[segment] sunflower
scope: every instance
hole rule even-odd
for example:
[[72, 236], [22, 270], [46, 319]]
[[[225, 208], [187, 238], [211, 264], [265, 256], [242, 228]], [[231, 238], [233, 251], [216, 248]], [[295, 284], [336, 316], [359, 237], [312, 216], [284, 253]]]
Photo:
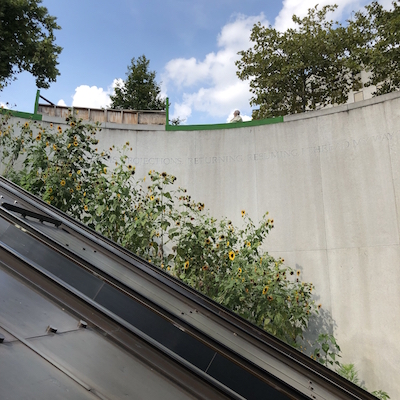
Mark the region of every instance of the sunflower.
[[133, 168], [133, 166], [129, 164], [127, 167], [130, 172]]
[[242, 270], [239, 266], [238, 271], [239, 276], [242, 272]]
[[189, 261], [186, 261], [184, 264], [184, 268], [186, 271], [189, 267]]
[[41, 140], [41, 134], [38, 134], [36, 137], [37, 142], [38, 141]]
[[88, 211], [88, 209], [89, 209], [87, 205], [84, 205], [84, 211]]
[[297, 276], [299, 276], [301, 272], [300, 270], [296, 270], [298, 271], [296, 272]]
[[80, 175], [81, 174], [81, 170], [77, 170], [77, 174]]
[[25, 122], [24, 127], [27, 128], [29, 127], [29, 123], [27, 122]]
[[56, 144], [53, 144], [53, 148], [56, 152], [57, 148]]
[[262, 294], [264, 295], [268, 292], [269, 288], [270, 287], [266, 286], [263, 288]]
[[211, 242], [209, 238], [206, 239], [206, 244], [210, 244]]
[[76, 188], [79, 192], [81, 190], [81, 186], [79, 185], [78, 184]]
[[322, 304], [318, 304], [318, 308], [319, 310], [322, 306]]
[[229, 241], [227, 241], [226, 246], [229, 247]]
[[50, 123], [50, 128], [53, 128], [53, 123]]
[[73, 141], [75, 142], [73, 143], [76, 148], [78, 146], [78, 142], [77, 141]]
[[251, 243], [249, 241], [246, 243], [247, 247], [251, 247]]
[[229, 258], [232, 262], [235, 258], [235, 252], [234, 251], [230, 251], [229, 254]]
[[54, 189], [50, 188], [48, 189], [49, 193], [52, 193], [53, 190]]
[[75, 192], [74, 191], [71, 187], [70, 192], [71, 193]]
[[65, 186], [66, 185], [66, 181], [64, 180], [65, 179], [61, 180], [60, 184], [62, 185], [60, 186]]
[[245, 210], [241, 210], [241, 216], [243, 217], [245, 214]]
[[270, 301], [272, 301], [273, 300], [273, 296], [270, 295], [266, 298]]
[[201, 268], [205, 271], [209, 269], [209, 266], [206, 265]]
[[153, 201], [155, 197], [152, 195], [151, 197], [150, 195], [150, 200]]
[[107, 168], [105, 166], [103, 169], [104, 174], [105, 173], [107, 173]]

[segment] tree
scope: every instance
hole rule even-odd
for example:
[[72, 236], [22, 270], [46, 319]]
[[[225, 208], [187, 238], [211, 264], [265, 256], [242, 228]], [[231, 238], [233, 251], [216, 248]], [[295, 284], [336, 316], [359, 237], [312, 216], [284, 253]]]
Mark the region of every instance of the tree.
[[15, 76], [18, 72], [27, 71], [31, 73], [36, 79], [37, 88], [48, 88], [50, 83], [55, 81], [59, 74], [57, 58], [63, 48], [55, 45], [55, 40], [54, 31], [61, 28], [56, 23], [56, 18], [48, 14], [47, 8], [40, 6], [41, 0], [2, 0], [0, 3], [0, 90], [11, 81], [17, 78]]
[[165, 99], [160, 97], [161, 89], [159, 85], [155, 80], [156, 76], [155, 72], [149, 70], [149, 60], [143, 55], [137, 58], [139, 59], [132, 58], [131, 63], [128, 67], [127, 78], [123, 83], [117, 84], [115, 90], [115, 94], [110, 96], [112, 102], [110, 108], [123, 109], [146, 110], [165, 110], [166, 106]]
[[366, 86], [374, 85], [378, 87], [374, 94], [377, 95], [388, 93], [400, 89], [400, 6], [394, 1], [392, 10], [385, 10], [382, 5], [375, 1], [365, 7], [365, 11], [356, 12], [353, 20], [349, 22], [349, 33], [355, 37], [362, 38], [354, 54], [355, 61], [364, 66], [366, 71], [371, 73]]
[[337, 6], [326, 6], [319, 10], [316, 6], [308, 11], [308, 15], [302, 19], [294, 15], [292, 19], [297, 25], [296, 29], [289, 29], [284, 32], [280, 32], [270, 26], [266, 27], [258, 23], [252, 29], [251, 36], [254, 46], [248, 50], [239, 52], [241, 59], [236, 62], [238, 69], [237, 75], [243, 80], [250, 80], [250, 87], [253, 94], [250, 104], [260, 106], [259, 110], [253, 111], [253, 118], [265, 118], [314, 110], [330, 104], [337, 104], [346, 103], [349, 90], [360, 87], [360, 79], [358, 75], [362, 67], [353, 61], [351, 57], [353, 39], [347, 35], [347, 30], [338, 23], [331, 20], [326, 20], [327, 13], [335, 10]]

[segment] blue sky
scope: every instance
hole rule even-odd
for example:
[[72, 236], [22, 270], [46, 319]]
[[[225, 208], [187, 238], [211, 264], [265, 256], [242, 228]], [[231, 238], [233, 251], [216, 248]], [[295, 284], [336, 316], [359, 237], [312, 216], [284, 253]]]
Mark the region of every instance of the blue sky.
[[[361, 0], [286, 0], [282, 1], [262, 0], [201, 0], [197, 1], [179, 0], [149, 0], [145, 1], [131, 0], [116, 0], [109, 2], [98, 0], [69, 0], [65, 2], [58, 0], [43, 0], [42, 5], [48, 8], [50, 14], [56, 16], [61, 29], [56, 32], [56, 43], [64, 48], [59, 58], [59, 69], [61, 74], [49, 89], [40, 91], [44, 97], [57, 104], [98, 108], [107, 107], [113, 84], [119, 79], [125, 79], [127, 68], [132, 58], [144, 54], [150, 61], [150, 69], [156, 71], [158, 81], [161, 85], [163, 94], [169, 97], [171, 105], [170, 115], [185, 119], [187, 124], [194, 124], [226, 122], [237, 107], [243, 116], [251, 116], [250, 97], [248, 82], [242, 82], [236, 76], [235, 62], [238, 58], [237, 52], [250, 47], [249, 36], [253, 24], [260, 21], [264, 24], [269, 24], [282, 31], [291, 26], [291, 17], [294, 13], [303, 17], [309, 8], [317, 4], [323, 5], [335, 3], [339, 5], [336, 18], [343, 20], [349, 17], [351, 11], [359, 9], [369, 2]], [[28, 73], [23, 73], [0, 93], [0, 104], [9, 103], [9, 107], [19, 111], [33, 112], [36, 89], [34, 80]], [[390, 0], [382, 0], [381, 3], [390, 8]]]

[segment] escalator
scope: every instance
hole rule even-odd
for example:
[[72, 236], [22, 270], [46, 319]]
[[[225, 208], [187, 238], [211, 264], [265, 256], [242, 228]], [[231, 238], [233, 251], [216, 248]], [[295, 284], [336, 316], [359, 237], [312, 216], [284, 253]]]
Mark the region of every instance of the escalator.
[[0, 399], [25, 398], [17, 392], [33, 394], [35, 390], [56, 390], [47, 378], [43, 387], [39, 377], [27, 388], [12, 384], [15, 374], [31, 377], [31, 371], [41, 371], [36, 361], [31, 366], [25, 362], [18, 363], [18, 357], [12, 358], [12, 352], [2, 353], [13, 344], [40, 359], [47, 377], [59, 374], [57, 387], [62, 387], [65, 393], [78, 392], [69, 398], [135, 398], [272, 399], [376, 399], [372, 395], [182, 283], [169, 275], [0, 177], [0, 343], [0, 361], [3, 355], [12, 367], [0, 362]]

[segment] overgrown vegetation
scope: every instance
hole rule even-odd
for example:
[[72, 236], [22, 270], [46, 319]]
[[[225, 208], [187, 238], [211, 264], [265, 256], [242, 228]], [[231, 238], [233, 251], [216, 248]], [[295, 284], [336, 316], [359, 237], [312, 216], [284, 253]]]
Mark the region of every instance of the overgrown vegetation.
[[[300, 271], [287, 266], [282, 258], [275, 258], [262, 248], [263, 242], [274, 226], [274, 220], [266, 213], [259, 223], [253, 223], [245, 209], [241, 211], [242, 227], [238, 228], [227, 219], [217, 220], [206, 211], [203, 203], [194, 201], [184, 188], [176, 187], [176, 177], [164, 172], [151, 171], [142, 180], [135, 177], [135, 167], [127, 163], [126, 151], [131, 147], [127, 141], [120, 153], [112, 147], [102, 153], [98, 151], [99, 142], [96, 135], [100, 128], [96, 125], [85, 124], [73, 114], [67, 117], [67, 127], [42, 125], [34, 122], [13, 126], [4, 117], [0, 130], [0, 154], [5, 176], [32, 193], [88, 225], [92, 228], [154, 264], [284, 341], [297, 347], [312, 315], [316, 314], [321, 305], [317, 305], [313, 299], [314, 285], [302, 280]], [[318, 340], [316, 349], [312, 357], [330, 367], [341, 364], [337, 361], [340, 350], [333, 336], [322, 334]]]

